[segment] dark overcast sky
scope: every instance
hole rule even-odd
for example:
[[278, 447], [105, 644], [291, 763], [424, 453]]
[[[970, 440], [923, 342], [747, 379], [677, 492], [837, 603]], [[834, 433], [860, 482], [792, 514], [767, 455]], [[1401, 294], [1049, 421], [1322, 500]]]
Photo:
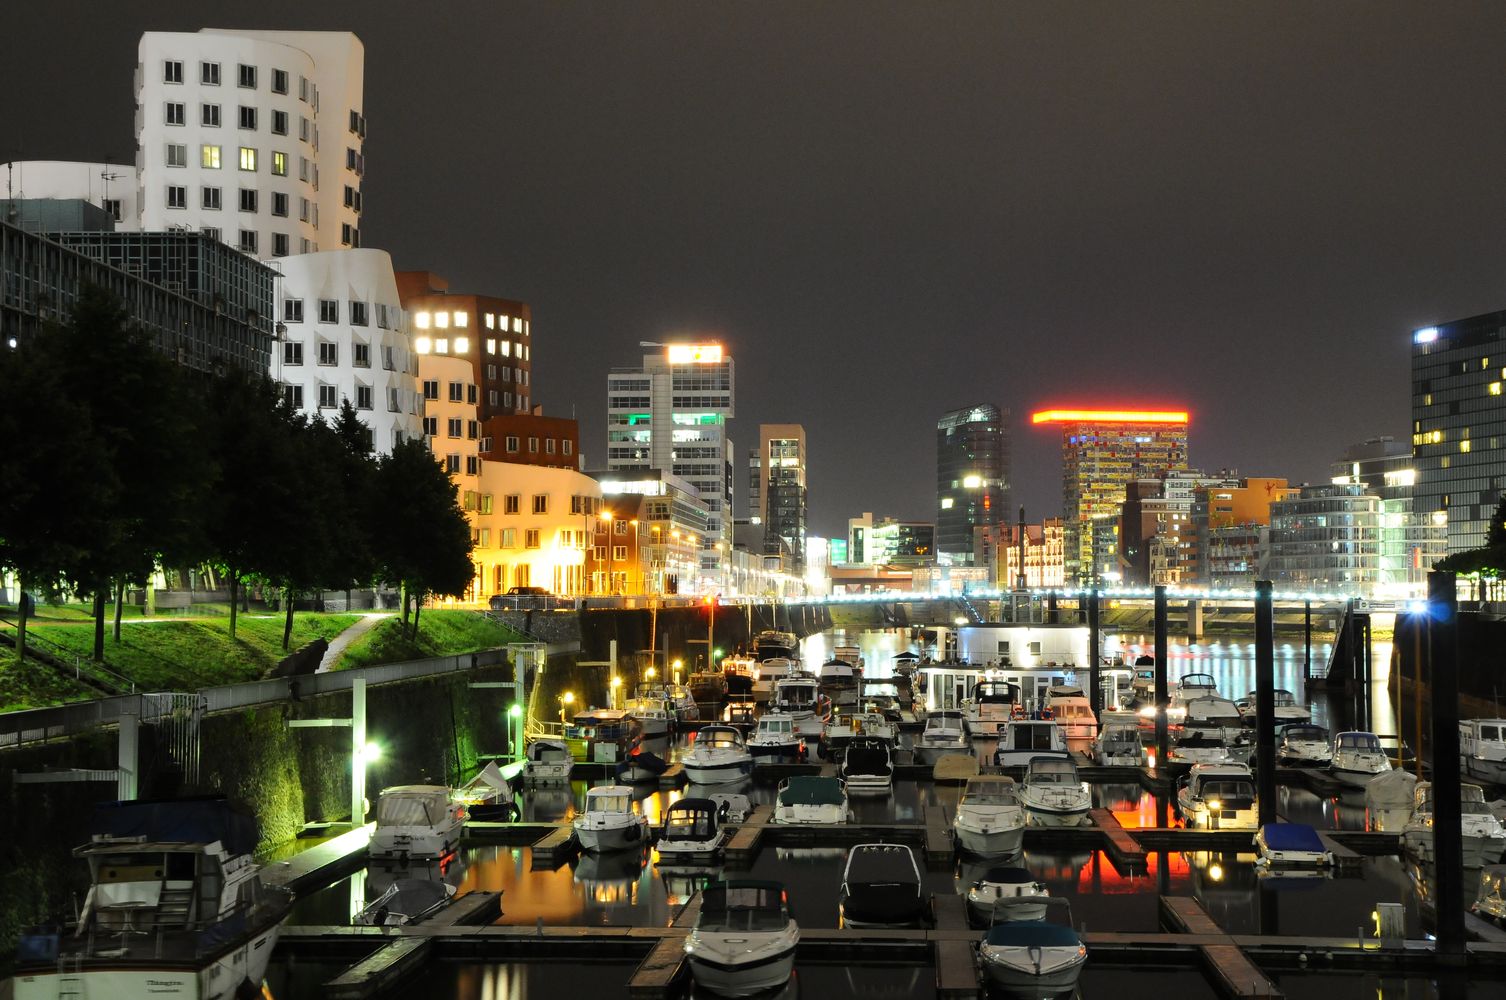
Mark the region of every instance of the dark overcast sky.
[[578, 413], [588, 462], [604, 460], [605, 370], [638, 359], [637, 342], [702, 331], [722, 337], [737, 359], [738, 408], [731, 435], [745, 452], [762, 421], [804, 423], [809, 434], [813, 525], [828, 534], [860, 510], [930, 518], [934, 504], [934, 420], [945, 409], [987, 400], [1012, 409], [1017, 492], [1035, 518], [1060, 507], [1058, 437], [1027, 425], [1029, 410], [1044, 404], [1181, 403], [1191, 409], [1194, 465], [1319, 480], [1345, 444], [1380, 434], [1408, 435], [1408, 330], [1506, 306], [1502, 217], [1506, 207], [1506, 15], [1499, 3], [667, 4], [285, 2], [82, 4], [65, 1], [8, 6], [0, 158], [132, 158], [132, 73], [140, 31], [221, 26], [351, 29], [366, 42], [366, 244], [391, 250], [398, 267], [430, 267], [461, 289], [524, 299], [533, 306], [538, 396], [552, 414]]

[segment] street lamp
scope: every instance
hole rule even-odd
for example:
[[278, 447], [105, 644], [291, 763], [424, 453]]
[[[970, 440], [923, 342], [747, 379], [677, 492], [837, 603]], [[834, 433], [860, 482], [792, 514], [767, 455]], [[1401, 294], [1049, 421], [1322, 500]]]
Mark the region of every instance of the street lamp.
[[622, 683], [622, 678], [617, 675], [613, 675], [610, 680], [611, 696], [612, 707], [615, 709], [617, 706], [618, 693]]
[[562, 726], [565, 723], [567, 708], [574, 704], [575, 698], [573, 691], [565, 691], [561, 697], [561, 707], [560, 714]]

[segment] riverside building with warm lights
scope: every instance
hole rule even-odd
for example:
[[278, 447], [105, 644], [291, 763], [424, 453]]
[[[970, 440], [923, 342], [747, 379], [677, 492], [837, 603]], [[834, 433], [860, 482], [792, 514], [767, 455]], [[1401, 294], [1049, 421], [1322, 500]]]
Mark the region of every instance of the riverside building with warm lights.
[[1415, 513], [1446, 525], [1449, 554], [1484, 546], [1491, 517], [1506, 485], [1506, 330], [1506, 311], [1498, 311], [1415, 330], [1412, 335], [1412, 441], [1415, 482], [1412, 488]]
[[1182, 411], [1057, 409], [1038, 411], [1031, 416], [1033, 425], [1058, 424], [1062, 430], [1065, 572], [1069, 583], [1084, 584], [1092, 581], [1095, 575], [1095, 534], [1099, 526], [1116, 524], [1129, 481], [1168, 472], [1187, 470], [1189, 413]]
[[762, 424], [759, 431], [760, 447], [750, 458], [749, 467], [750, 526], [761, 526], [763, 537], [758, 543], [756, 552], [781, 557], [783, 568], [795, 576], [803, 575], [806, 563], [806, 537], [808, 513], [806, 430], [799, 424]]
[[936, 545], [938, 557], [944, 562], [966, 564], [973, 561], [975, 528], [992, 526], [1008, 518], [1011, 505], [1009, 466], [1008, 412], [990, 404], [981, 404], [944, 413], [937, 423], [937, 490]]
[[681, 579], [680, 586], [712, 591], [723, 588], [722, 571], [732, 546], [733, 480], [733, 446], [727, 435], [727, 421], [735, 415], [734, 361], [718, 343], [677, 343], [665, 345], [659, 353], [645, 354], [639, 368], [613, 368], [608, 376], [608, 472], [628, 474], [662, 470], [691, 483], [707, 507], [707, 524], [701, 540], [700, 579], [693, 584]]

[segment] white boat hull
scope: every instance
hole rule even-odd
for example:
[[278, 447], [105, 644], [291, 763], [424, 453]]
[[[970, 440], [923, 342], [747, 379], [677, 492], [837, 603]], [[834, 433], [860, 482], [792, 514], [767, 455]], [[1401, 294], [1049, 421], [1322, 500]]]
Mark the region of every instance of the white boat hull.
[[280, 925], [275, 925], [197, 969], [167, 965], [160, 968], [144, 968], [133, 962], [131, 968], [124, 968], [115, 960], [96, 959], [101, 968], [91, 968], [87, 962], [77, 971], [19, 975], [13, 980], [15, 1000], [57, 1000], [62, 997], [107, 998], [114, 1000], [152, 1000], [161, 997], [179, 997], [197, 1000], [233, 1000], [244, 983], [251, 983], [258, 995], [280, 931]]
[[866, 795], [873, 796], [886, 795], [892, 792], [892, 776], [860, 775], [844, 775], [844, 781], [846, 789], [849, 795]]
[[574, 826], [575, 835], [583, 851], [595, 853], [603, 853], [641, 849], [647, 839], [646, 821], [608, 826], [583, 822], [578, 819]]
[[451, 825], [441, 828], [409, 827], [377, 827], [370, 840], [368, 851], [369, 857], [392, 859], [433, 859], [442, 858], [457, 851], [463, 831], [463, 822], [458, 820]]
[[713, 785], [733, 782], [752, 774], [753, 764], [751, 755], [743, 759], [721, 762], [702, 762], [688, 758], [682, 759], [683, 769], [690, 783], [701, 785]]
[[[1506, 836], [1498, 834], [1473, 833], [1466, 830], [1461, 833], [1462, 864], [1465, 869], [1479, 869], [1486, 865], [1499, 863], [1506, 852]], [[1419, 861], [1430, 865], [1434, 863], [1434, 838], [1432, 829], [1407, 828], [1403, 836], [1403, 843], [1407, 852]]]
[[[985, 944], [980, 947], [981, 966], [988, 981], [1014, 998], [1032, 1000], [1056, 997], [1075, 988], [1086, 960], [1076, 949], [1054, 948], [1029, 949], [1017, 948], [999, 948]], [[1041, 971], [1037, 973], [1037, 960]]]
[[812, 806], [802, 805], [786, 806], [777, 804], [773, 816], [773, 821], [778, 824], [824, 826], [847, 824], [849, 812], [847, 806], [827, 805]]
[[745, 997], [778, 987], [789, 981], [794, 967], [794, 948], [767, 959], [755, 959], [745, 963], [717, 963], [693, 955], [687, 956], [691, 974], [697, 985], [723, 996], [734, 997]]
[[526, 785], [534, 785], [567, 784], [573, 767], [573, 762], [547, 763], [542, 763], [527, 762], [524, 768], [524, 781]]
[[1023, 850], [1024, 824], [1016, 826], [987, 826], [966, 822], [960, 816], [954, 827], [954, 833], [959, 847], [971, 854], [983, 857], [995, 857], [1018, 854]]
[[1345, 768], [1331, 764], [1328, 773], [1337, 781], [1346, 785], [1357, 788], [1364, 788], [1370, 781], [1386, 772], [1382, 770], [1357, 769]]
[[947, 743], [917, 743], [913, 748], [915, 756], [920, 763], [934, 765], [940, 757], [946, 754], [970, 753], [972, 749], [969, 741], [964, 737], [953, 742]]
[[1461, 769], [1465, 776], [1481, 779], [1492, 784], [1506, 784], [1506, 760], [1497, 760], [1461, 754]]
[[1101, 766], [1124, 767], [1138, 767], [1142, 762], [1139, 754], [1118, 754], [1099, 752], [1095, 754], [1095, 761]]

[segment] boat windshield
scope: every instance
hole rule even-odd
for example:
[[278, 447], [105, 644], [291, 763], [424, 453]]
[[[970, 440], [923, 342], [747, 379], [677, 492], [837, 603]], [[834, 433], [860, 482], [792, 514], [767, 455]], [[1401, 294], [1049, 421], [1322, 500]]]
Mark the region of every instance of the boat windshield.
[[631, 812], [631, 795], [623, 792], [600, 792], [592, 791], [588, 793], [587, 811], [620, 813]]
[[1010, 747], [1019, 750], [1048, 750], [1056, 748], [1056, 739], [1060, 731], [1054, 722], [1044, 722], [1042, 723], [1018, 723], [1010, 725], [1007, 736]]
[[736, 730], [725, 728], [709, 728], [698, 733], [695, 739], [695, 747], [700, 748], [740, 748], [742, 744], [742, 739]]
[[382, 794], [379, 800], [377, 812], [377, 826], [432, 826], [443, 816], [445, 811], [443, 796], [427, 793]]
[[1121, 752], [1127, 749], [1137, 750], [1139, 746], [1139, 740], [1138, 733], [1132, 730], [1112, 729], [1104, 732], [1101, 738], [1101, 742], [1105, 748]]
[[1374, 734], [1355, 732], [1341, 734], [1339, 738], [1339, 745], [1341, 749], [1345, 749], [1379, 753], [1381, 749], [1378, 738]]
[[1472, 801], [1467, 799], [1461, 803], [1461, 815], [1493, 815], [1487, 803], [1480, 801]]
[[1279, 708], [1290, 707], [1297, 707], [1297, 702], [1295, 696], [1289, 691], [1282, 689], [1278, 689], [1274, 691], [1274, 705]]
[[1180, 691], [1211, 691], [1216, 690], [1216, 682], [1212, 675], [1203, 673], [1192, 673], [1182, 677], [1179, 682]]
[[766, 718], [760, 719], [758, 732], [762, 734], [783, 735], [790, 734], [793, 730], [792, 720], [788, 718]]
[[711, 885], [702, 890], [702, 905], [697, 920], [698, 930], [718, 932], [757, 931], [775, 931], [783, 929], [788, 923], [781, 891], [770, 885], [748, 886], [723, 886]]
[[1254, 800], [1255, 794], [1254, 786], [1250, 781], [1238, 778], [1210, 778], [1203, 782], [1200, 789], [1201, 798], [1210, 801], [1216, 800], [1223, 803], [1250, 802]]
[[1006, 682], [980, 682], [973, 687], [973, 700], [979, 703], [998, 704], [1012, 704], [1018, 700], [1019, 685]]
[[667, 815], [665, 822], [665, 838], [673, 840], [704, 840], [714, 835], [717, 829], [714, 812], [706, 809], [672, 808]]
[[1013, 781], [978, 781], [974, 780], [967, 783], [961, 802], [965, 804], [982, 805], [1015, 805], [1018, 801]]
[[1327, 731], [1319, 726], [1291, 726], [1284, 731], [1284, 738], [1289, 741], [1327, 741]]
[[1078, 783], [1074, 766], [1068, 761], [1050, 759], [1044, 760], [1037, 758], [1031, 761], [1026, 781], [1035, 784], [1065, 785]]

